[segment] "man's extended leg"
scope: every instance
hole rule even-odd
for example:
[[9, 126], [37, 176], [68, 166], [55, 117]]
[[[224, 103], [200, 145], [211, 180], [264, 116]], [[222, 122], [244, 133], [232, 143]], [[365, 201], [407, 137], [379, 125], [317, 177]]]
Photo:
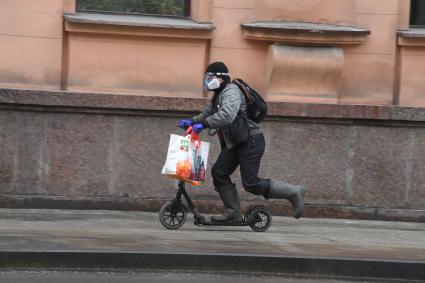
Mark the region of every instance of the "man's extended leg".
[[257, 134], [259, 135], [250, 136], [248, 142], [238, 145], [238, 153], [240, 164], [240, 169], [242, 181], [243, 186], [245, 190], [253, 194], [258, 195], [267, 195], [270, 184], [269, 179], [263, 179], [258, 177], [261, 159], [263, 155], [265, 147], [265, 142], [263, 134]]
[[281, 181], [264, 179], [258, 177], [258, 173], [262, 156], [265, 148], [265, 143], [264, 136], [261, 134], [250, 137], [249, 143], [242, 145], [238, 147], [238, 154], [240, 162], [240, 167], [242, 180], [245, 190], [256, 195], [262, 195], [267, 199], [285, 199], [289, 200], [293, 207], [293, 216], [297, 218], [301, 217], [304, 209], [304, 201], [305, 187], [292, 185]]

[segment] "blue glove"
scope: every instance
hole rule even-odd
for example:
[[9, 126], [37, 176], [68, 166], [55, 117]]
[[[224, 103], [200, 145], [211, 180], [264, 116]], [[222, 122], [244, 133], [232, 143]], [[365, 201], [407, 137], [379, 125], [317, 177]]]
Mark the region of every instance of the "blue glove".
[[205, 126], [203, 124], [199, 123], [196, 123], [198, 124], [194, 124], [192, 127], [192, 129], [195, 133], [199, 134], [204, 128], [205, 130]]
[[184, 129], [190, 126], [192, 126], [193, 123], [191, 119], [183, 119], [179, 121], [178, 127], [179, 127]]

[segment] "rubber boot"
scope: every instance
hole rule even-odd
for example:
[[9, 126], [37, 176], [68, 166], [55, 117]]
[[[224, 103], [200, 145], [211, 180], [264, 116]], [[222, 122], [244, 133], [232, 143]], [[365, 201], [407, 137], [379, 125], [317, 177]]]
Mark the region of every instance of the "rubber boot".
[[225, 208], [225, 212], [223, 215], [215, 216], [211, 216], [211, 221], [216, 222], [224, 222], [234, 220], [241, 220], [242, 218], [240, 211], [240, 205], [239, 196], [234, 183], [230, 185], [217, 188], [217, 190], [223, 203]]
[[293, 217], [298, 219], [302, 216], [304, 209], [304, 203], [305, 187], [301, 186], [294, 185], [280, 181], [274, 180], [270, 180], [270, 188], [266, 197], [266, 199], [285, 199], [289, 200], [292, 205], [293, 209]]

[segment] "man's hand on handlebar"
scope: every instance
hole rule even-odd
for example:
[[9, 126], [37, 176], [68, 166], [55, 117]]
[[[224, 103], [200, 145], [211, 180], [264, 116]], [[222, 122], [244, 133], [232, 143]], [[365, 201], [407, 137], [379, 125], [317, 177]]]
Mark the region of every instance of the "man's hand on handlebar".
[[184, 119], [180, 120], [180, 121], [178, 125], [178, 127], [185, 129], [186, 129], [191, 126], [193, 125], [193, 121], [190, 119]]
[[193, 131], [198, 134], [204, 129], [205, 129], [205, 126], [201, 123], [196, 123], [198, 124], [194, 124], [192, 127]]

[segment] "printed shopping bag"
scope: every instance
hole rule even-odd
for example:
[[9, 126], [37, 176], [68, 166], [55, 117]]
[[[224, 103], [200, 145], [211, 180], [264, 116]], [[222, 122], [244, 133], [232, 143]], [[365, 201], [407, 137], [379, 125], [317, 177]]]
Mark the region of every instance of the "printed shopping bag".
[[183, 137], [178, 135], [171, 134], [169, 146], [165, 164], [162, 170], [162, 174], [185, 181], [197, 186], [201, 184], [205, 179], [210, 144], [207, 142], [200, 141], [199, 136], [194, 132]]

